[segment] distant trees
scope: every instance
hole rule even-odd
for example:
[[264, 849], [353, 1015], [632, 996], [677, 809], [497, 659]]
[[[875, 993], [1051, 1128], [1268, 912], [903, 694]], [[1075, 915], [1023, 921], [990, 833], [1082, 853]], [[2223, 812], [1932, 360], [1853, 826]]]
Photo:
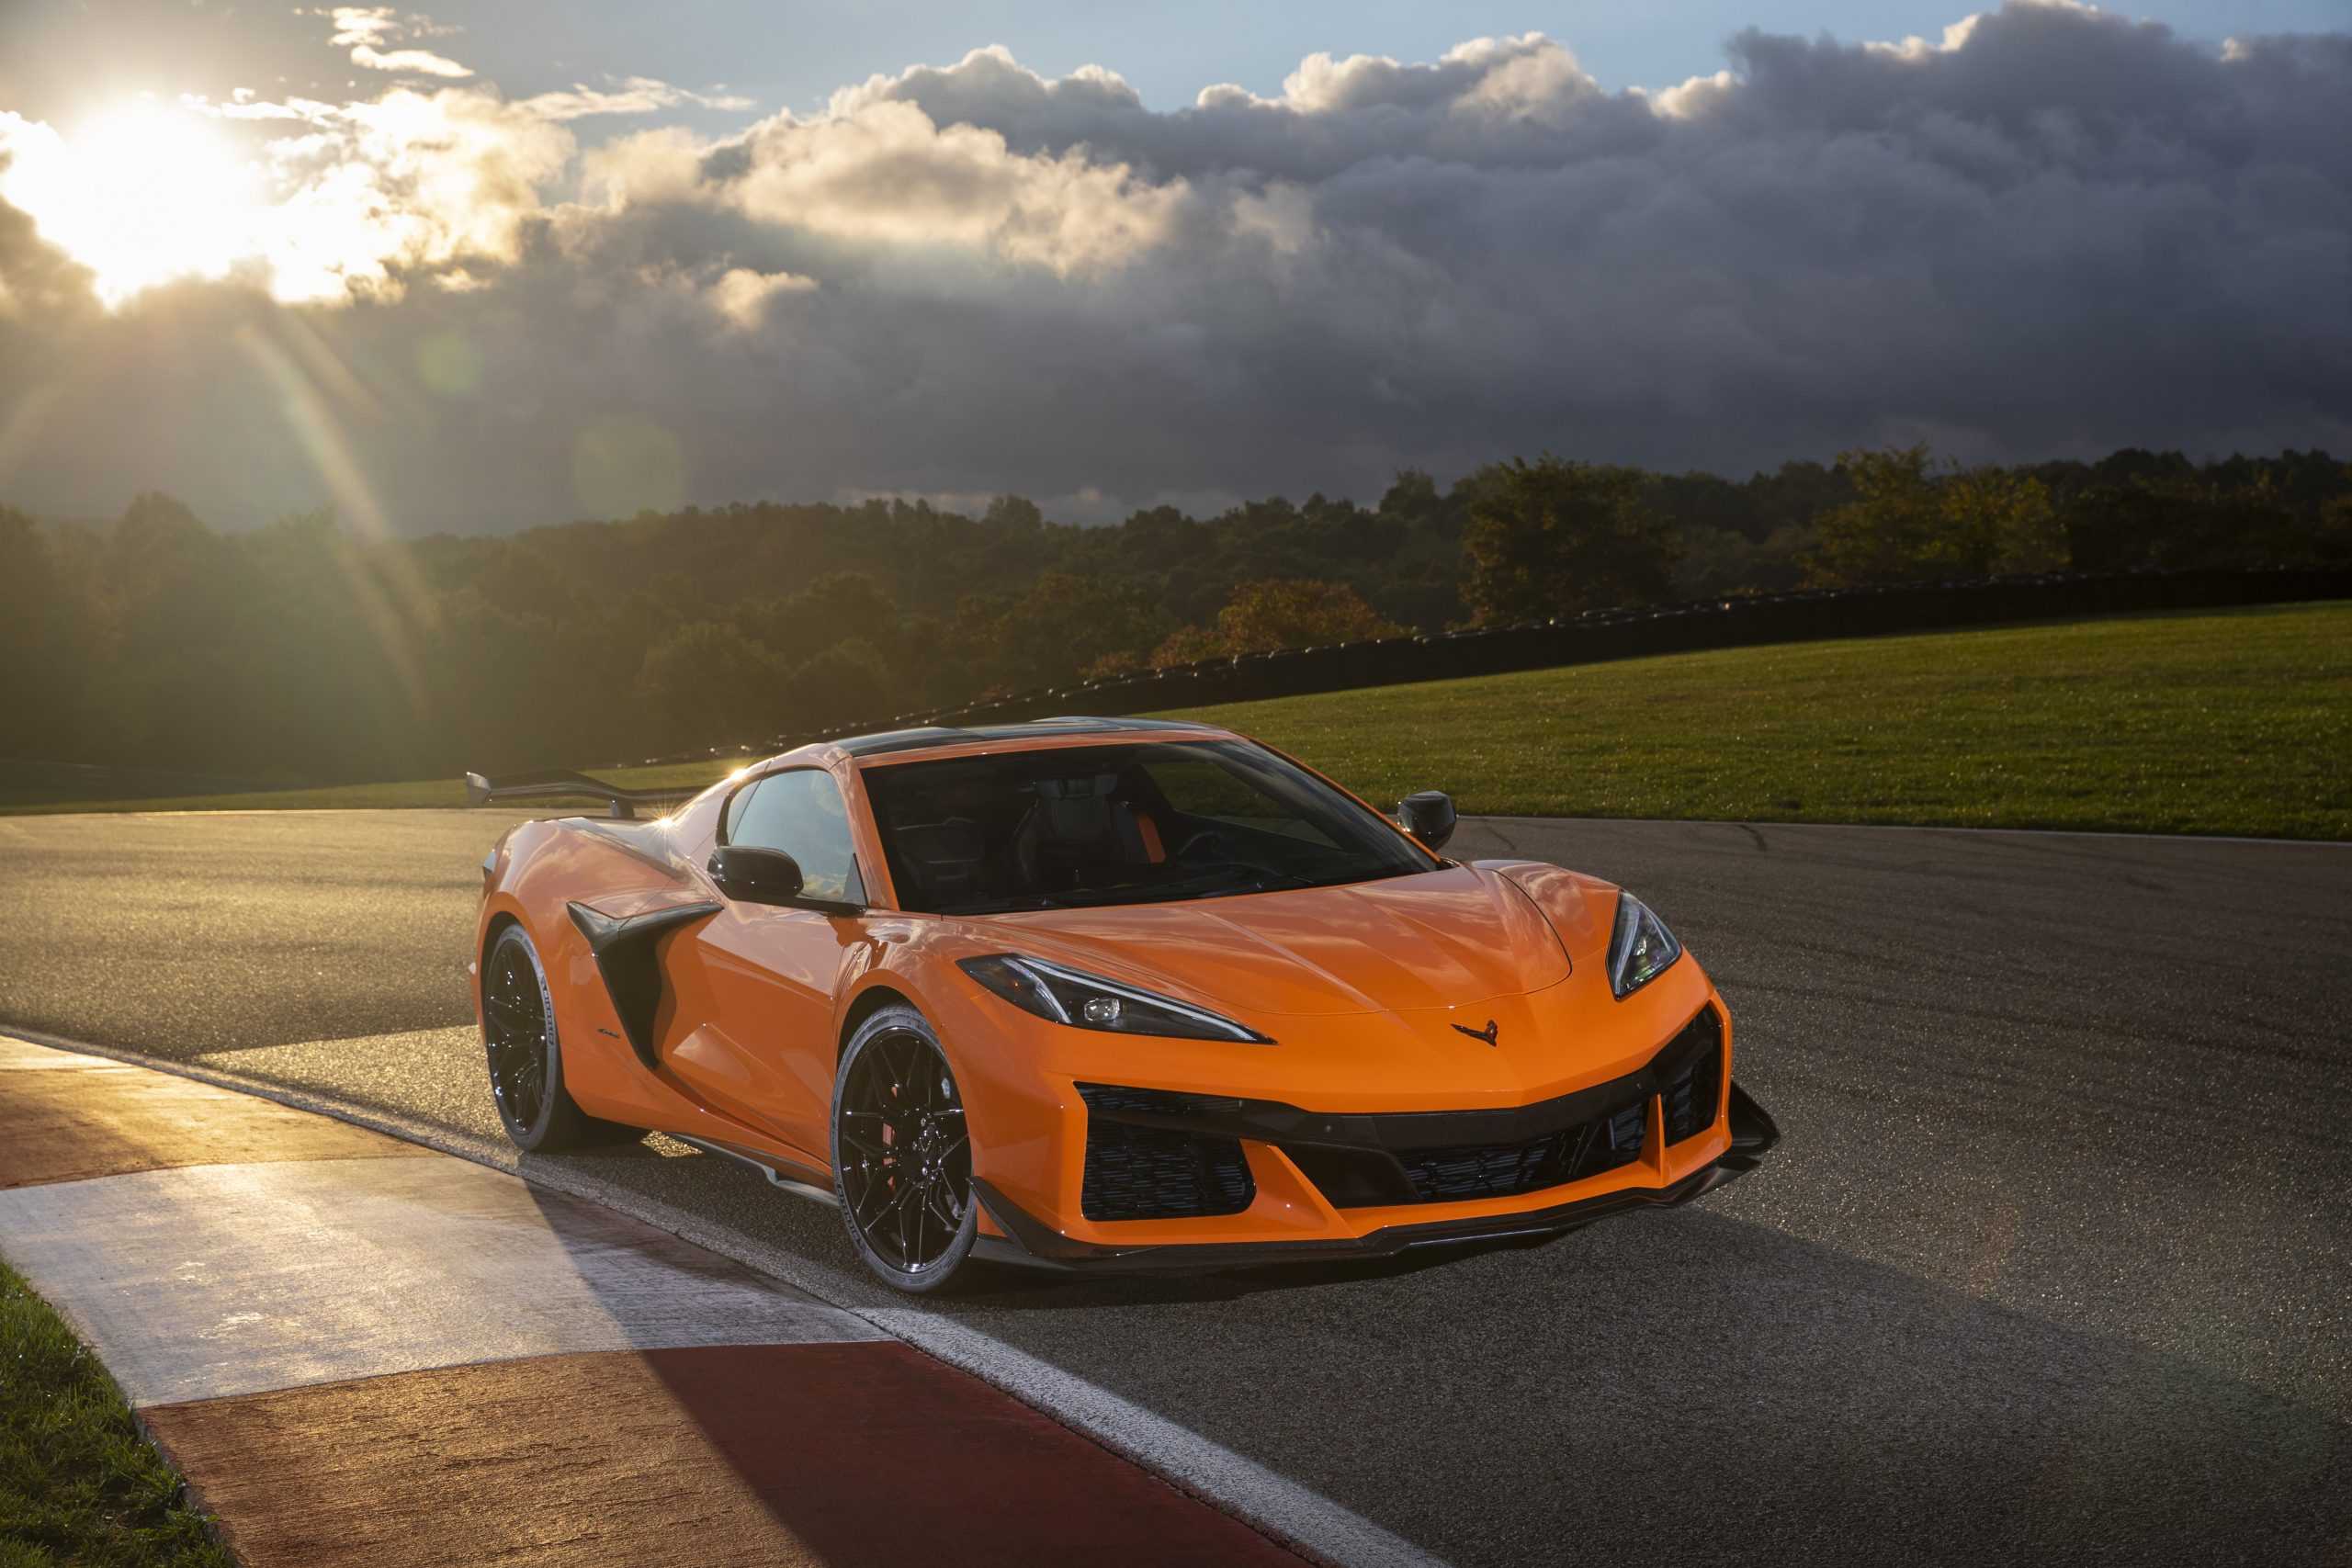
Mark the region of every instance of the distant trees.
[[2266, 471], [2247, 482], [2230, 486], [2204, 474], [2146, 474], [2087, 487], [2072, 498], [2062, 517], [2070, 558], [2093, 570], [2253, 566], [2302, 558], [2342, 561], [2346, 556], [2346, 495], [2331, 498], [2306, 523], [2284, 487]]
[[1821, 514], [1807, 563], [1807, 581], [1816, 586], [1838, 586], [1928, 577], [1964, 577], [2050, 570], [2067, 561], [2066, 542], [2044, 484], [2032, 476], [1993, 468], [1963, 468], [1952, 464], [1939, 471], [1925, 444], [1904, 448], [1844, 453], [1838, 466], [1853, 490], [1853, 499]]
[[[855, 637], [819, 651], [794, 670], [780, 688], [770, 689], [763, 713], [771, 733], [826, 729], [885, 719], [910, 705], [894, 692], [888, 660], [871, 640]], [[735, 731], [747, 739], [764, 738], [757, 726]], [[786, 723], [777, 724], [778, 714], [786, 716]]]
[[1408, 469], [1369, 507], [1323, 495], [1249, 501], [1205, 518], [1160, 505], [1101, 528], [1057, 525], [1024, 497], [999, 496], [976, 518], [916, 502], [732, 506], [532, 529], [514, 536], [369, 541], [318, 513], [218, 533], [169, 496], [143, 494], [107, 525], [43, 522], [0, 505], [0, 757], [130, 765], [293, 784], [572, 764], [746, 743], [1149, 666], [1702, 596], [2066, 567], [2091, 570], [2352, 562], [2352, 470], [2323, 452], [2197, 463], [2177, 453], [2120, 452], [2097, 462], [1962, 468], [1914, 446], [1781, 467], [1738, 481], [1702, 474], [1656, 475], [1549, 457], [1487, 466], [1449, 485]]
[[12, 738], [21, 755], [61, 756], [73, 751], [80, 691], [78, 661], [71, 656], [69, 604], [59, 590], [57, 568], [34, 520], [18, 510], [0, 505], [0, 734]]
[[784, 668], [772, 652], [730, 625], [701, 620], [678, 626], [646, 651], [635, 691], [653, 732], [648, 739], [653, 749], [666, 750], [720, 742], [720, 738], [748, 739], [782, 729], [776, 718], [785, 686]]
[[997, 496], [991, 501], [981, 520], [986, 526], [1017, 532], [1035, 533], [1044, 528], [1045, 519], [1041, 509], [1028, 498], [1010, 494]]
[[1150, 666], [1161, 669], [1216, 658], [1409, 635], [1410, 628], [1380, 615], [1351, 585], [1317, 580], [1278, 579], [1240, 583], [1212, 626], [1182, 628], [1170, 637], [1151, 654]]
[[1648, 477], [1634, 469], [1573, 462], [1547, 455], [1533, 463], [1520, 458], [1479, 472], [1463, 538], [1467, 571], [1462, 592], [1475, 626], [1545, 619], [1597, 607], [1655, 602], [1668, 596], [1675, 557], [1674, 537], [1648, 502]]
[[1111, 577], [1047, 570], [1023, 592], [995, 606], [975, 604], [967, 607], [967, 637], [984, 650], [978, 665], [994, 687], [1013, 690], [1067, 681], [1079, 671], [1141, 655], [1174, 628], [1172, 618], [1139, 583]]

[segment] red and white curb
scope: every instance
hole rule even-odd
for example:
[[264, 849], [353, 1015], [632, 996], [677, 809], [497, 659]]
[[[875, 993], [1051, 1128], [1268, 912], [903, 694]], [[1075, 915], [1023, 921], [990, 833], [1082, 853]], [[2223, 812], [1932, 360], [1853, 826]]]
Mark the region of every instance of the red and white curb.
[[[515, 1563], [1296, 1563], [1300, 1558], [1261, 1531], [870, 1321], [612, 1209], [353, 1125], [166, 1072], [0, 1037], [0, 1251], [96, 1351], [246, 1566]], [[1357, 1520], [1378, 1558], [1403, 1544]]]

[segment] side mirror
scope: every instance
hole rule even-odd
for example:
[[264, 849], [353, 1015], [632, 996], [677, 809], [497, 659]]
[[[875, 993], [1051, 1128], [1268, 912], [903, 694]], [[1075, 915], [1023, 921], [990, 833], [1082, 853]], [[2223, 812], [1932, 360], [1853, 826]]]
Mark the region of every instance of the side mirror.
[[1432, 790], [1414, 793], [1398, 803], [1398, 818], [1403, 827], [1432, 852], [1441, 849], [1452, 836], [1457, 823], [1457, 813], [1451, 796], [1444, 792]]
[[711, 856], [707, 869], [726, 896], [735, 901], [788, 906], [800, 899], [804, 883], [801, 868], [794, 858], [782, 851], [739, 845], [719, 846]]

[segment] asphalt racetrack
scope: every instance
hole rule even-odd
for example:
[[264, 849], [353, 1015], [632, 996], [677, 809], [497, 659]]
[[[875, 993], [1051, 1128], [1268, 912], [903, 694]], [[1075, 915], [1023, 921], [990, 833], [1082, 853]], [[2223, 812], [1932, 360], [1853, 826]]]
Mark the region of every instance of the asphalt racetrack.
[[[1741, 1081], [1778, 1117], [1786, 1140], [1765, 1168], [1689, 1208], [1620, 1217], [1550, 1243], [1413, 1255], [1392, 1264], [1079, 1283], [1005, 1273], [963, 1299], [922, 1304], [1243, 1454], [1456, 1563], [2352, 1562], [2352, 847], [1733, 824], [1466, 821], [1453, 852], [1549, 858], [1625, 882], [1661, 911], [1715, 976], [1738, 1020]], [[0, 818], [0, 1024], [298, 1085], [487, 1142], [497, 1134], [470, 1026], [464, 970], [483, 851], [511, 814], [353, 812]], [[797, 1258], [847, 1305], [907, 1307], [863, 1278], [832, 1211], [773, 1190], [743, 1168], [662, 1143], [560, 1161], [724, 1225], [747, 1254]]]

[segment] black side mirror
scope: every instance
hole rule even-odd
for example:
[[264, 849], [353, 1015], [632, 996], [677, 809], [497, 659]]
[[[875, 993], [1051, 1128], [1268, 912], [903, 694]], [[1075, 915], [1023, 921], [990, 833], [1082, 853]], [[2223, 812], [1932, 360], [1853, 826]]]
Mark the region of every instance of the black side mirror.
[[1398, 805], [1398, 818], [1403, 827], [1432, 852], [1441, 849], [1452, 836], [1457, 822], [1456, 809], [1451, 796], [1443, 791], [1416, 792], [1405, 797]]
[[741, 902], [791, 906], [800, 899], [804, 884], [802, 870], [793, 857], [782, 851], [741, 845], [718, 846], [709, 860], [707, 869], [714, 881], [729, 898]]

